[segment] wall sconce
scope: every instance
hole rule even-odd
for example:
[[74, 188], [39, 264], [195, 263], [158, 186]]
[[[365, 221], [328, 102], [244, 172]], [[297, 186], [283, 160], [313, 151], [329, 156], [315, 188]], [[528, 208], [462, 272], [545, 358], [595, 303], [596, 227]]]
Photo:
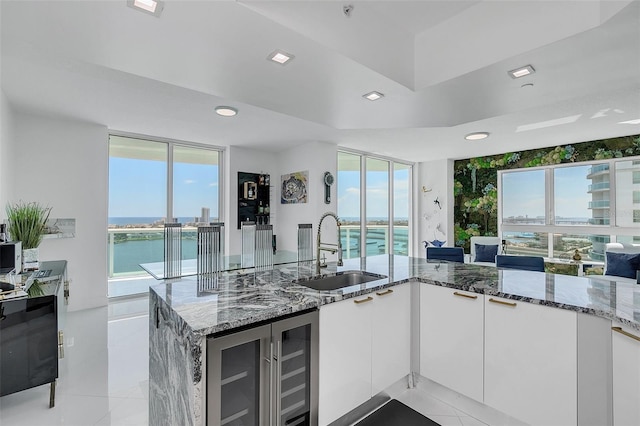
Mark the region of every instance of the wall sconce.
[[426, 186], [423, 185], [422, 187], [422, 191], [423, 193], [427, 193], [432, 191], [432, 187], [431, 189], [427, 189]]

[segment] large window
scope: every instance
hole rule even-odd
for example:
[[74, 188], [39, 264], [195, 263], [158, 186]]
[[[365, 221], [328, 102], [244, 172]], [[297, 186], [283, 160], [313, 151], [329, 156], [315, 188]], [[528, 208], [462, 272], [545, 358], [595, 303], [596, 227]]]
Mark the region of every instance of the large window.
[[342, 152], [338, 152], [337, 165], [337, 211], [342, 223], [341, 232], [341, 241], [344, 252], [343, 256], [347, 258], [360, 257], [361, 237], [360, 229], [361, 223], [361, 196], [360, 192], [361, 184], [361, 158], [359, 155]]
[[337, 164], [338, 214], [343, 224], [341, 231], [341, 240], [344, 250], [344, 257], [349, 258], [380, 254], [392, 254], [408, 255], [410, 244], [410, 222], [411, 165], [390, 160], [339, 151]]
[[177, 221], [183, 224], [182, 257], [187, 259], [196, 257], [196, 223], [220, 221], [219, 192], [221, 151], [203, 147], [115, 135], [111, 135], [109, 141], [109, 201], [108, 254], [109, 296], [117, 296], [135, 293], [147, 288], [139, 285], [131, 278], [147, 276], [138, 264], [163, 261], [163, 224], [168, 221]]
[[507, 253], [526, 254], [536, 254], [549, 257], [570, 259], [577, 249], [584, 260], [604, 261], [605, 244], [612, 241], [626, 242], [640, 232], [640, 211], [637, 204], [640, 200], [640, 162], [632, 159], [626, 160], [611, 159], [588, 163], [544, 167], [533, 169], [505, 170], [499, 172], [499, 225], [502, 238], [507, 243]]

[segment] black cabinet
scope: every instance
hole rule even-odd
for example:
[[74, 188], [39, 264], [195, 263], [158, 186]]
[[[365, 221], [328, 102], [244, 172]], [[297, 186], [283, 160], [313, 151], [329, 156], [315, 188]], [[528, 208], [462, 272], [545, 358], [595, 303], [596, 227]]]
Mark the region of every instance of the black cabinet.
[[56, 262], [42, 262], [40, 273], [48, 271], [48, 276], [38, 279], [42, 291], [36, 295], [8, 298], [0, 301], [0, 397], [44, 384], [51, 384], [50, 406], [53, 407], [55, 399], [55, 382], [58, 377], [58, 360], [63, 354], [63, 340], [61, 315], [65, 310], [65, 282], [66, 260]]
[[238, 172], [238, 220], [237, 229], [241, 229], [242, 222], [252, 222], [258, 224], [270, 224], [270, 175], [242, 172]]

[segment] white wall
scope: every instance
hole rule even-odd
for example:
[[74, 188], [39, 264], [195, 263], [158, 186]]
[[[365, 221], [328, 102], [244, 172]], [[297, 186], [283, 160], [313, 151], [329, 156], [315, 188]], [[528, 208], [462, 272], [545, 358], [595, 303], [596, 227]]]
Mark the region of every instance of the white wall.
[[11, 183], [13, 179], [13, 162], [11, 159], [12, 155], [13, 127], [13, 116], [11, 108], [5, 96], [4, 92], [0, 91], [0, 222], [6, 218], [5, 206], [8, 200], [12, 197], [13, 191], [13, 187]]
[[[278, 229], [278, 249], [297, 252], [297, 224], [308, 223], [313, 224], [313, 245], [315, 251], [315, 239], [320, 218], [322, 214], [329, 211], [337, 213], [337, 190], [335, 182], [331, 187], [331, 204], [324, 204], [324, 172], [329, 171], [337, 179], [337, 147], [332, 144], [320, 142], [312, 142], [278, 153], [278, 167], [279, 173], [277, 177], [276, 203], [279, 208], [276, 220]], [[299, 204], [280, 204], [281, 193], [280, 182], [281, 175], [299, 171], [308, 171], [308, 202]], [[337, 230], [335, 222], [332, 218], [326, 218], [323, 224], [322, 234], [324, 242], [337, 243]], [[334, 260], [337, 256], [325, 253], [327, 260]]]
[[[454, 247], [454, 234], [453, 211], [454, 200], [453, 195], [453, 160], [439, 160], [419, 163], [415, 202], [418, 206], [417, 226], [413, 229], [417, 230], [417, 236], [414, 240], [414, 257], [421, 257], [425, 255], [424, 248], [422, 241], [431, 241], [435, 239], [446, 242], [445, 246]], [[440, 207], [433, 202], [437, 199], [440, 203]], [[427, 192], [422, 191], [424, 186]]]
[[[257, 150], [231, 146], [226, 154], [225, 188], [229, 188], [225, 195], [225, 219], [228, 254], [241, 254], [241, 233], [237, 228], [237, 172], [268, 173], [271, 178], [271, 199], [270, 208], [271, 222], [274, 226], [274, 233], [277, 237], [278, 250], [297, 251], [297, 224], [302, 223], [312, 223], [314, 235], [321, 215], [327, 211], [336, 212], [336, 185], [331, 186], [332, 201], [330, 205], [324, 204], [324, 192], [323, 177], [325, 171], [329, 171], [336, 177], [336, 146], [329, 143], [311, 142], [276, 154]], [[303, 204], [281, 204], [281, 175], [299, 171], [309, 171], [308, 202]], [[336, 243], [337, 239], [335, 224], [328, 218], [323, 225], [324, 241]], [[328, 260], [333, 258], [327, 255]]]
[[14, 190], [9, 201], [36, 201], [52, 207], [51, 218], [76, 218], [76, 237], [67, 239], [45, 239], [40, 247], [40, 260], [66, 259], [68, 263], [68, 275], [71, 280], [69, 304], [69, 311], [107, 305], [107, 235], [108, 131], [106, 126], [34, 116], [16, 112], [14, 116], [14, 137], [12, 143], [14, 170], [11, 181]]
[[[225, 240], [227, 244], [227, 254], [240, 254], [242, 249], [241, 240], [241, 231], [237, 229], [238, 193], [238, 172], [270, 174], [272, 188], [279, 182], [276, 155], [272, 153], [256, 150], [232, 146], [226, 151], [224, 181]], [[271, 217], [276, 218], [278, 214], [279, 200], [274, 198], [276, 193], [272, 189], [270, 210]], [[277, 234], [277, 224], [274, 223], [274, 234]]]

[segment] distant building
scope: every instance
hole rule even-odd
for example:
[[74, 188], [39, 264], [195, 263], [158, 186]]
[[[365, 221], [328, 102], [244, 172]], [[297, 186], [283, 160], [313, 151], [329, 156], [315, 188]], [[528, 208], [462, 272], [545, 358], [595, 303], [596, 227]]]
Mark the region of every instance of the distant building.
[[[610, 225], [610, 193], [609, 170], [609, 164], [599, 164], [591, 167], [586, 178], [592, 181], [587, 190], [591, 195], [591, 200], [588, 206], [592, 213], [588, 224], [601, 225]], [[602, 236], [592, 235], [588, 237], [592, 244], [592, 250], [590, 254], [591, 259], [596, 260], [604, 261], [605, 244], [611, 241], [609, 236]]]

